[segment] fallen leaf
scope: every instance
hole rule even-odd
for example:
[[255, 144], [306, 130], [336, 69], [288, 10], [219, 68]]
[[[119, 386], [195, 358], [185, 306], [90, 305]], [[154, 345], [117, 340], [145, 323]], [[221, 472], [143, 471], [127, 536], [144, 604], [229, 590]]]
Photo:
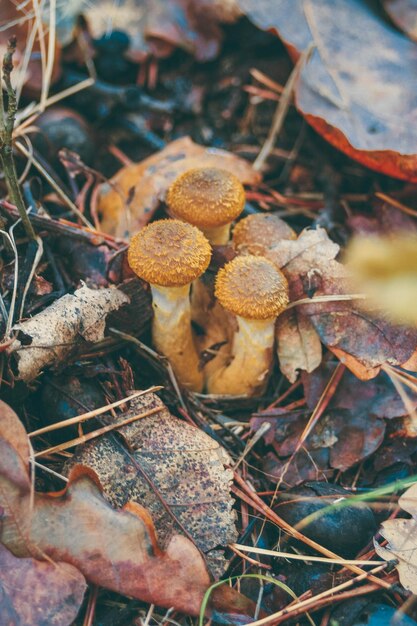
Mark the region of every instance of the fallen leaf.
[[415, 79], [417, 71], [415, 44], [382, 18], [371, 4], [358, 0], [315, 0], [239, 0], [239, 6], [258, 27], [275, 32], [280, 36], [294, 61], [312, 44], [316, 45], [310, 59], [301, 70], [295, 91], [296, 106], [311, 125], [331, 144], [356, 160], [377, 171], [393, 176], [417, 182], [416, 132], [415, 128], [416, 112]]
[[417, 593], [417, 484], [414, 484], [400, 497], [398, 503], [401, 508], [412, 516], [411, 519], [391, 519], [383, 522], [379, 534], [389, 543], [383, 548], [374, 540], [376, 553], [382, 558], [389, 561], [394, 560], [399, 561], [396, 565], [401, 583], [405, 588], [413, 593]]
[[[312, 465], [311, 470], [327, 472], [330, 468], [345, 471], [368, 457], [379, 448], [383, 440], [385, 432], [385, 424], [382, 420], [366, 413], [339, 409], [332, 409], [327, 411], [304, 442], [301, 455], [297, 455], [299, 468], [298, 472]], [[278, 458], [275, 462], [274, 474], [278, 474], [278, 468], [282, 468], [286, 462], [296, 451], [302, 434], [308, 423], [308, 415], [303, 412], [280, 413], [277, 409], [274, 417], [260, 416], [252, 418], [251, 425], [254, 430], [258, 430], [267, 421], [271, 426], [265, 438], [265, 442], [272, 446]], [[313, 463], [305, 457], [306, 451], [308, 455], [321, 453]], [[273, 458], [269, 458], [269, 473], [273, 467]], [[311, 475], [310, 469], [307, 476]], [[285, 476], [287, 482], [289, 477]]]
[[279, 366], [281, 371], [291, 383], [295, 382], [298, 376], [299, 370], [310, 372], [314, 371], [320, 364], [322, 359], [322, 348], [320, 338], [314, 327], [308, 317], [304, 315], [300, 314], [293, 309], [279, 316], [276, 326], [276, 335], [278, 342], [278, 350]]
[[[0, 508], [1, 512], [0, 541], [16, 558], [54, 561], [57, 569], [62, 562], [77, 569], [89, 582], [141, 600], [192, 615], [198, 615], [203, 598], [210, 584], [210, 577], [200, 552], [189, 539], [178, 534], [172, 534], [164, 551], [158, 545], [151, 516], [140, 504], [130, 501], [125, 504], [122, 510], [116, 510], [104, 499], [98, 478], [92, 469], [77, 465], [71, 471], [68, 485], [63, 491], [51, 494], [33, 493], [30, 477], [28, 459], [21, 456], [16, 449], [24, 449], [24, 434], [18, 426], [13, 426], [14, 438], [4, 438], [4, 429], [8, 429], [13, 418], [18, 422], [18, 417], [11, 411], [4, 422], [0, 418]], [[235, 612], [245, 621], [245, 616], [253, 615], [254, 604], [234, 590], [216, 590], [211, 606], [214, 611], [223, 613], [228, 624], [227, 614]], [[56, 590], [48, 597], [52, 602]], [[25, 588], [26, 592], [34, 590]]]
[[[230, 462], [226, 452], [221, 446], [202, 431], [171, 415], [160, 399], [155, 394], [147, 394], [132, 400], [128, 412], [118, 415], [117, 422], [160, 406], [160, 411], [119, 429], [128, 446], [123, 448], [112, 436], [104, 436], [77, 449], [68, 467], [78, 463], [93, 469], [99, 478], [105, 495], [114, 506], [121, 507], [128, 501], [138, 502], [148, 510], [154, 522], [159, 543], [163, 547], [169, 544], [172, 535], [182, 531], [175, 521], [175, 516], [195, 542], [198, 548], [207, 554], [209, 564], [214, 574], [223, 572], [226, 564], [220, 547], [236, 541], [235, 513], [232, 509], [233, 501], [230, 495], [232, 472], [224, 466]], [[162, 502], [173, 512], [174, 519], [167, 511]], [[151, 479], [150, 484], [143, 475]]]
[[[278, 323], [276, 332], [279, 358], [283, 355], [284, 363], [283, 373], [294, 383], [297, 369], [305, 369], [308, 364], [304, 350], [294, 351], [294, 343], [313, 349], [315, 339], [310, 327], [316, 331], [321, 340], [358, 378], [365, 380], [375, 377], [383, 364], [402, 365], [409, 360], [417, 347], [417, 329], [393, 323], [381, 314], [376, 314], [364, 300], [354, 298], [344, 301], [342, 297], [355, 293], [354, 283], [348, 269], [335, 259], [340, 247], [331, 241], [324, 229], [319, 228], [315, 230], [304, 230], [296, 240], [283, 240], [270, 249], [267, 255], [286, 275], [290, 290], [290, 301], [321, 296], [333, 296], [335, 301], [305, 303], [295, 307], [296, 320], [291, 325]], [[318, 352], [316, 347], [311, 362], [318, 364]], [[291, 354], [291, 362], [287, 363], [286, 354]], [[294, 341], [294, 332], [299, 336]], [[290, 308], [290, 315], [295, 315]]]
[[[383, 419], [393, 419], [405, 417], [408, 412], [390, 379], [384, 372], [379, 373], [374, 379], [367, 381], [358, 380], [352, 373], [346, 371], [338, 385], [330, 403], [329, 407], [333, 409], [340, 409], [358, 413], [371, 415]], [[334, 371], [335, 364], [324, 364], [309, 375], [303, 374], [302, 379], [305, 396], [309, 410], [314, 410]], [[406, 389], [411, 405], [417, 407], [417, 394], [413, 394], [412, 390]]]
[[81, 341], [96, 342], [103, 338], [107, 314], [130, 302], [129, 298], [121, 290], [114, 288], [95, 290], [83, 286], [72, 295], [65, 295], [41, 312], [29, 319], [19, 323], [12, 327], [17, 336], [6, 351], [15, 358], [16, 372], [16, 379], [28, 382], [36, 378], [45, 367], [58, 364], [67, 357], [77, 343]]
[[165, 148], [139, 163], [125, 166], [108, 182], [99, 187], [98, 204], [102, 230], [116, 237], [128, 238], [149, 222], [160, 202], [164, 200], [168, 188], [175, 178], [189, 169], [197, 167], [219, 167], [234, 173], [245, 184], [255, 184], [260, 182], [260, 175], [256, 173], [248, 162], [232, 154], [222, 150], [201, 146], [195, 143], [188, 137], [183, 137], [172, 142]]
[[383, 0], [383, 4], [386, 11], [396, 25], [408, 35], [411, 39], [417, 39], [417, 0]]
[[0, 543], [0, 623], [5, 625], [34, 626], [67, 626], [73, 623], [81, 606], [87, 585], [83, 575], [73, 566], [67, 563], [53, 563], [32, 558], [17, 558]]

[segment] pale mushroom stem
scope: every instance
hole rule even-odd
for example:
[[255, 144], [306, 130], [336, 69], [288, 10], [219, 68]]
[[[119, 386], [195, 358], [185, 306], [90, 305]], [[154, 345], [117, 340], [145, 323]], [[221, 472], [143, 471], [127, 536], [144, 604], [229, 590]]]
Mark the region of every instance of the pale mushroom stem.
[[221, 367], [208, 376], [207, 383], [207, 393], [223, 395], [237, 395], [254, 396], [262, 393], [267, 384], [273, 356], [275, 318], [266, 320], [259, 320], [247, 319], [237, 316], [238, 330], [234, 336], [231, 354], [232, 360], [229, 365]]
[[191, 315], [189, 295], [190, 291], [190, 284], [178, 287], [167, 287], [151, 285], [151, 289], [153, 300], [154, 317], [153, 322], [153, 341], [157, 350], [168, 358], [175, 374], [182, 385], [192, 391], [201, 392], [203, 387], [203, 375], [199, 368], [199, 356], [194, 341], [191, 325]]
[[230, 239], [230, 232], [231, 224], [226, 224], [226, 225], [210, 228], [200, 228], [212, 246], [213, 245], [227, 245]]

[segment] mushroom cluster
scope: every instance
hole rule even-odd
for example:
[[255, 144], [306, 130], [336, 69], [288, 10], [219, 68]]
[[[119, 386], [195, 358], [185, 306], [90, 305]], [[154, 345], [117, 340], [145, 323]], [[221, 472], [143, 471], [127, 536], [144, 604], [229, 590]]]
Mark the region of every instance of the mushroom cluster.
[[[215, 394], [256, 396], [264, 391], [269, 377], [273, 356], [275, 319], [288, 305], [288, 285], [285, 277], [267, 257], [267, 250], [280, 238], [294, 238], [295, 234], [281, 219], [266, 215], [252, 215], [240, 221], [235, 228], [232, 242], [237, 256], [217, 272], [214, 291], [199, 279], [209, 267], [212, 250], [211, 246], [229, 244], [231, 225], [242, 212], [245, 201], [245, 192], [239, 180], [230, 172], [214, 168], [203, 168], [188, 171], [175, 180], [168, 191], [167, 204], [171, 218], [155, 221], [137, 233], [131, 240], [128, 251], [128, 261], [132, 270], [150, 285], [154, 312], [152, 335], [155, 348], [168, 359], [179, 382], [191, 391]], [[200, 358], [214, 323], [218, 326], [222, 316], [228, 331], [222, 346], [211, 361], [203, 365]], [[191, 322], [197, 318], [207, 337], [196, 336]], [[213, 315], [203, 316], [202, 301], [210, 302]]]

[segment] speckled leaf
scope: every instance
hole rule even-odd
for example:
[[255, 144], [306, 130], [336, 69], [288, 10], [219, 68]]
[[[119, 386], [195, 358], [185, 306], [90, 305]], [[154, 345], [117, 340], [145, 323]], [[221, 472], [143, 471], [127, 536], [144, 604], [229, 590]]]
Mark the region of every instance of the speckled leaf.
[[[175, 517], [195, 542], [198, 548], [206, 554], [213, 573], [219, 573], [224, 567], [223, 555], [217, 550], [218, 546], [224, 546], [236, 540], [235, 517], [230, 490], [232, 472], [224, 467], [229, 461], [227, 453], [220, 445], [200, 430], [171, 415], [159, 398], [153, 394], [147, 394], [132, 401], [128, 412], [119, 416], [119, 421], [159, 406], [161, 411], [118, 429], [126, 440], [130, 452], [113, 437], [106, 436], [78, 448], [72, 461], [92, 468], [98, 475], [106, 496], [114, 506], [123, 506], [129, 499], [139, 503], [150, 512], [155, 525], [159, 543], [164, 547], [169, 541], [173, 533], [181, 532]], [[170, 516], [161, 501], [172, 511]], [[151, 480], [151, 484], [145, 479], [143, 473]]]

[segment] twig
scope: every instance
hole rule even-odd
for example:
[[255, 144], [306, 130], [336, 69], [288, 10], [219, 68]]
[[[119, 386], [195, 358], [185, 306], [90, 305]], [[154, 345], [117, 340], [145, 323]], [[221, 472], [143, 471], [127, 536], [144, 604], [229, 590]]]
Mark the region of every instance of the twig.
[[254, 169], [258, 171], [262, 170], [265, 163], [275, 145], [279, 133], [283, 125], [287, 112], [289, 108], [299, 74], [304, 65], [308, 60], [315, 46], [312, 43], [301, 55], [297, 63], [292, 71], [283, 91], [275, 112], [272, 124], [267, 138], [260, 152], [253, 165]]
[[[12, 139], [16, 113], [17, 109], [17, 102], [16, 95], [11, 82], [11, 74], [13, 70], [13, 55], [16, 49], [16, 37], [10, 37], [8, 44], [7, 51], [3, 59], [2, 73], [8, 99], [7, 112], [4, 107], [4, 100], [3, 95], [0, 101], [0, 159], [3, 166], [7, 188], [11, 199], [18, 209], [24, 228], [29, 239], [36, 240], [35, 232], [27, 214], [23, 199], [19, 185], [13, 154], [13, 146]], [[1, 75], [0, 77], [0, 89], [1, 87]]]

